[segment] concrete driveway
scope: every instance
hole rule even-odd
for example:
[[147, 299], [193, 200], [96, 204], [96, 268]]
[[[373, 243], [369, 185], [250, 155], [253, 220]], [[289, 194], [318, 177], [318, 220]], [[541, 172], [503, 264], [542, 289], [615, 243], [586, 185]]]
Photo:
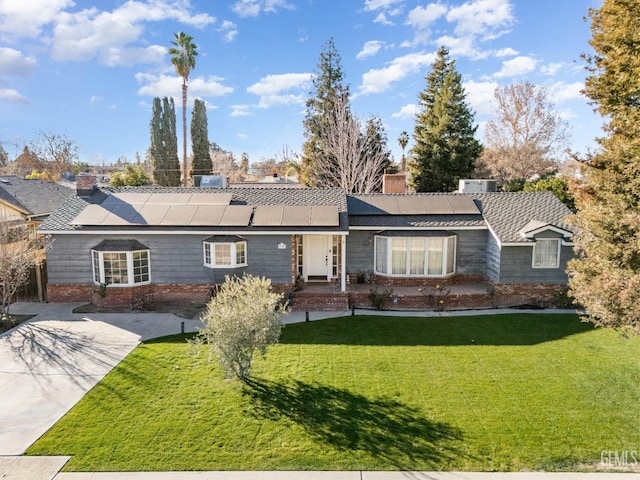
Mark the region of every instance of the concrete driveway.
[[195, 331], [199, 322], [194, 320], [185, 320], [172, 314], [161, 313], [109, 314], [72, 314], [74, 304], [50, 304], [20, 303], [12, 305], [11, 312], [15, 314], [39, 314], [31, 320], [0, 336], [0, 456], [21, 454], [44, 433], [143, 340], [181, 332], [181, 322], [185, 322], [185, 331]]

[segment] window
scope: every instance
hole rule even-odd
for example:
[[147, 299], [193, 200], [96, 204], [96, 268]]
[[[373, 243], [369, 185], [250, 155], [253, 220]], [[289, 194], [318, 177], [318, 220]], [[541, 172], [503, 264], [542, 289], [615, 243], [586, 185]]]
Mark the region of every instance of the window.
[[215, 236], [207, 239], [203, 242], [204, 260], [204, 265], [211, 268], [235, 268], [247, 265], [247, 251], [246, 242], [242, 237], [232, 236]]
[[127, 286], [150, 283], [150, 252], [145, 246], [134, 240], [129, 241], [115, 240], [107, 240], [92, 249], [93, 279], [96, 284]]
[[560, 239], [536, 239], [533, 249], [533, 259], [532, 268], [559, 268], [560, 245]]
[[377, 235], [375, 239], [375, 263], [376, 273], [395, 276], [440, 277], [455, 273], [456, 236], [438, 237], [415, 237], [383, 236]]

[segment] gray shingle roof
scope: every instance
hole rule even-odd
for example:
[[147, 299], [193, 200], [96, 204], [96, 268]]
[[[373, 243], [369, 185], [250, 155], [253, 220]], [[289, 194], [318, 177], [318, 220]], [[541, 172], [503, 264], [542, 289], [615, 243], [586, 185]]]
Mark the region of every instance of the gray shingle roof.
[[470, 194], [478, 204], [488, 225], [502, 243], [527, 243], [532, 240], [523, 237], [521, 230], [533, 221], [542, 224], [549, 224], [570, 232], [574, 231], [566, 221], [572, 213], [552, 192], [499, 192], [495, 193], [486, 193]]
[[70, 188], [60, 184], [51, 182], [46, 182], [39, 180], [28, 180], [17, 176], [9, 175], [4, 175], [0, 177], [0, 199], [10, 204], [32, 216], [46, 216], [54, 211], [67, 199], [76, 194], [74, 189]]

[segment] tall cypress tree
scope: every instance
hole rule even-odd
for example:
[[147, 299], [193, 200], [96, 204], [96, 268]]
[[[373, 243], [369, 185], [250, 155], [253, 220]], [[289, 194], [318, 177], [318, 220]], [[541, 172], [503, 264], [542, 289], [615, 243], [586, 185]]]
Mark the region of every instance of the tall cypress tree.
[[341, 58], [335, 46], [333, 39], [329, 39], [322, 49], [320, 55], [316, 74], [314, 75], [312, 92], [306, 102], [306, 110], [303, 124], [304, 128], [305, 141], [303, 145], [303, 153], [301, 173], [301, 182], [308, 186], [317, 186], [322, 183], [322, 179], [316, 173], [315, 165], [318, 155], [327, 155], [323, 143], [324, 134], [327, 130], [330, 116], [335, 114], [335, 98], [340, 97], [348, 104], [349, 88], [344, 85], [345, 76], [342, 69]]
[[640, 334], [640, 94], [638, 88], [638, 78], [640, 74], [640, 31], [637, 26], [640, 15], [640, 3], [636, 1], [605, 0], [600, 9], [590, 9], [592, 36], [590, 44], [595, 53], [585, 56], [590, 74], [585, 83], [584, 93], [591, 99], [597, 110], [608, 121], [605, 127], [606, 137], [598, 139], [601, 149], [594, 155], [584, 161], [584, 181], [576, 190], [576, 203], [578, 212], [575, 218], [579, 230], [574, 238], [578, 259], [572, 261], [569, 266], [571, 293], [585, 309], [588, 319], [599, 325]]
[[152, 118], [150, 124], [150, 137], [151, 143], [149, 151], [153, 164], [153, 176], [156, 184], [163, 186], [180, 186], [180, 166], [177, 151], [177, 142], [175, 109], [173, 99], [155, 97], [153, 101], [152, 114]]
[[208, 127], [208, 123], [205, 102], [199, 99], [195, 99], [192, 113], [191, 128], [192, 150], [192, 175], [210, 175], [212, 171], [212, 161], [209, 152]]
[[477, 127], [473, 125], [474, 115], [466, 101], [466, 95], [462, 85], [461, 76], [456, 70], [455, 61], [450, 59], [448, 50], [442, 46], [438, 51], [430, 73], [426, 77], [426, 89], [418, 95], [421, 111], [417, 117], [414, 132], [414, 146], [411, 151], [409, 166], [412, 186], [419, 192], [433, 191], [438, 192], [454, 191], [460, 178], [468, 178], [473, 174], [475, 162], [482, 152], [482, 147], [475, 137]]

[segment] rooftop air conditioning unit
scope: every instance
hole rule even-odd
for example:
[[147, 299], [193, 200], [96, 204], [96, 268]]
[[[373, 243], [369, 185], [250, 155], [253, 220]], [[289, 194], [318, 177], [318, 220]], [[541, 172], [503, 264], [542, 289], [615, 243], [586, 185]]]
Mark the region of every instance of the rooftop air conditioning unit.
[[[204, 175], [202, 176], [194, 176], [194, 182], [195, 186], [206, 188], [228, 188], [228, 177], [221, 175]], [[199, 179], [196, 177], [200, 177]]]
[[497, 184], [496, 180], [474, 179], [465, 179], [463, 180], [459, 180], [459, 193], [478, 193], [497, 192]]

